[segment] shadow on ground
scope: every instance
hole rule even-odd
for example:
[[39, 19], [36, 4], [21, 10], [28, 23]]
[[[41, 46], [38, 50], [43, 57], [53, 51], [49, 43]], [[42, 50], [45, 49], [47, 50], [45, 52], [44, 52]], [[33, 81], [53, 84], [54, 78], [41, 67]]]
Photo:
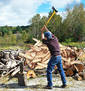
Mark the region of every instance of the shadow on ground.
[[[36, 84], [38, 85], [34, 85], [28, 86], [28, 88], [33, 89], [46, 89], [46, 85]], [[53, 86], [53, 88], [62, 88], [59, 86]]]
[[[45, 87], [47, 86], [45, 85], [38, 84], [36, 85], [24, 86], [20, 86], [16, 83], [12, 83], [8, 84], [0, 84], [0, 88], [4, 88], [17, 89], [23, 88], [36, 89], [47, 89]], [[62, 88], [59, 86], [53, 86], [53, 88]]]
[[0, 88], [4, 88], [17, 89], [24, 88], [28, 88], [28, 86], [20, 86], [16, 83], [12, 83], [8, 84], [0, 84]]

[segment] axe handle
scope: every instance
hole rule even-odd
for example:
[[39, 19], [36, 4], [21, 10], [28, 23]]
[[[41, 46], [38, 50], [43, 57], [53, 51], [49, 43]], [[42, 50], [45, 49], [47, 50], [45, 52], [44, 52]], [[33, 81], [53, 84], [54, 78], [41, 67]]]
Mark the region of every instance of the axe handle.
[[55, 10], [48, 20], [45, 25], [47, 26], [50, 21], [55, 14], [56, 13]]

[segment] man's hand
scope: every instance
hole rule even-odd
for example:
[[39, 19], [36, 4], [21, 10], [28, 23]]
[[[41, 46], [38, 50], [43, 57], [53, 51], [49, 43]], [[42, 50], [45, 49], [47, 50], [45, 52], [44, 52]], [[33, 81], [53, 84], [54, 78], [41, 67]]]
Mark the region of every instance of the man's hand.
[[47, 26], [44, 25], [41, 30], [41, 39], [44, 39], [44, 33], [42, 33], [46, 30], [45, 27]]
[[41, 30], [41, 39], [44, 39], [44, 33], [42, 33], [46, 30], [48, 32], [49, 32], [48, 27], [47, 29], [46, 25], [44, 25]]
[[49, 31], [47, 27], [46, 26], [45, 24], [41, 30], [43, 33], [46, 29], [47, 33]]
[[45, 25], [44, 25], [41, 30], [43, 33], [45, 30]]

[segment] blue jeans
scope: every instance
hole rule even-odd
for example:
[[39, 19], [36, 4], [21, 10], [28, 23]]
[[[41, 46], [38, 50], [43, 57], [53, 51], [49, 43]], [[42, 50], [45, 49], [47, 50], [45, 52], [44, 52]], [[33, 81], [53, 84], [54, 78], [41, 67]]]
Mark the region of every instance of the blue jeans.
[[60, 73], [62, 82], [65, 86], [66, 82], [65, 75], [63, 68], [62, 63], [62, 57], [60, 56], [52, 56], [48, 63], [47, 72], [47, 76], [48, 86], [52, 86], [53, 85], [52, 82], [52, 72], [54, 68], [55, 65], [57, 65], [59, 73]]

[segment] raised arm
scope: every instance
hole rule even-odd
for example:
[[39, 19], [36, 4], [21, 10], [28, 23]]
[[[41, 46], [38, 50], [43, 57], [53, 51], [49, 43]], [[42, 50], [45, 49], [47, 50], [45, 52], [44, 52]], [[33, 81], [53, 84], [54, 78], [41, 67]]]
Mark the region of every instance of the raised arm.
[[49, 32], [48, 28], [44, 25], [45, 30], [48, 32]]
[[42, 39], [46, 38], [44, 36], [44, 31], [47, 30], [45, 31], [50, 32], [46, 26], [44, 24], [44, 26], [41, 30], [41, 39]]
[[44, 32], [45, 28], [43, 27], [41, 30], [41, 39], [44, 39]]

